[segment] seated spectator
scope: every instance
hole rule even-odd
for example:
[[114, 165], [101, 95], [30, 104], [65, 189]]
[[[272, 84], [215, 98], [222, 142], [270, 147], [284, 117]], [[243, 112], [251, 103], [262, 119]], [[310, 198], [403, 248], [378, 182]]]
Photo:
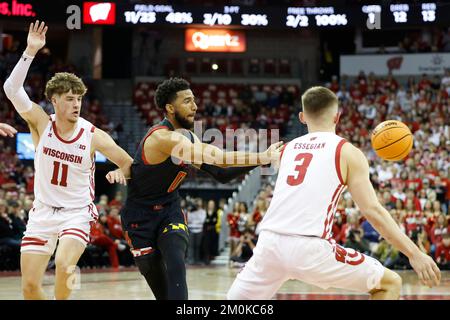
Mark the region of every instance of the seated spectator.
[[370, 256], [371, 252], [369, 244], [366, 239], [363, 238], [363, 235], [361, 229], [357, 228], [359, 229], [354, 229], [350, 230], [346, 241], [344, 245], [344, 247], [353, 249]]
[[122, 207], [123, 203], [123, 196], [121, 191], [117, 191], [119, 192], [116, 192], [114, 199], [109, 202], [108, 205], [110, 207]]
[[[21, 239], [17, 237], [17, 232], [14, 225], [13, 220], [9, 214], [8, 214], [5, 200], [0, 200], [0, 247], [5, 247], [6, 251], [7, 249], [9, 259], [11, 259], [11, 263], [8, 268], [14, 270], [19, 268], [19, 259], [20, 253]], [[3, 256], [2, 259], [6, 259]]]
[[442, 239], [437, 245], [435, 256], [436, 261], [440, 269], [445, 270], [450, 270], [450, 234], [446, 233], [442, 238]]
[[119, 268], [119, 263], [117, 251], [119, 248], [123, 250], [126, 248], [119, 243], [115, 242], [107, 233], [105, 226], [107, 222], [107, 218], [105, 214], [100, 214], [99, 219], [96, 223], [92, 225], [90, 237], [91, 237], [91, 243], [96, 246], [104, 248], [108, 251], [111, 267], [115, 268], [115, 269]]
[[419, 228], [419, 230], [414, 233], [411, 238], [414, 241], [421, 251], [428, 255], [429, 253], [430, 255], [431, 246], [430, 241], [429, 243], [427, 232], [426, 234], [425, 228]]
[[389, 268], [398, 257], [399, 253], [400, 252], [391, 245], [384, 239], [383, 238], [380, 242], [374, 255], [385, 267]]
[[376, 252], [379, 241], [380, 236], [379, 234], [373, 227], [368, 220], [365, 220], [361, 225], [361, 227], [363, 231], [363, 239], [364, 239], [368, 242], [371, 253], [372, 253]]
[[447, 218], [444, 214], [440, 214], [437, 219], [435, 225], [432, 227], [430, 236], [432, 244], [437, 245], [442, 240], [442, 236], [449, 233], [448, 226], [448, 222]]

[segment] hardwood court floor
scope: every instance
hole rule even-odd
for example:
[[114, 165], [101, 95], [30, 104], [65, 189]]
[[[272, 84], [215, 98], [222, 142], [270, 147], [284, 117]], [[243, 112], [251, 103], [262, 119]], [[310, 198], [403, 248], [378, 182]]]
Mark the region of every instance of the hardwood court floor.
[[[106, 300], [127, 299], [155, 299], [136, 268], [129, 268], [116, 271], [109, 269], [82, 269], [81, 274], [80, 289], [74, 290], [71, 299], [90, 299]], [[234, 279], [238, 269], [231, 269], [226, 266], [207, 266], [194, 267], [190, 266], [187, 270], [189, 293], [189, 300], [225, 300], [227, 291]], [[331, 289], [325, 290], [297, 281], [289, 281], [283, 285], [274, 299], [287, 300], [299, 299], [304, 300], [335, 300], [340, 299], [345, 300], [368, 299], [368, 295], [360, 294], [338, 289]], [[429, 299], [450, 300], [450, 271], [443, 271], [441, 285], [431, 289], [420, 285], [417, 277], [413, 271], [398, 271], [403, 279], [402, 299]], [[20, 274], [16, 272], [0, 272], [0, 300], [7, 300], [22, 299], [20, 280]], [[44, 281], [44, 289], [48, 297], [52, 297], [54, 276], [52, 272], [47, 272]]]

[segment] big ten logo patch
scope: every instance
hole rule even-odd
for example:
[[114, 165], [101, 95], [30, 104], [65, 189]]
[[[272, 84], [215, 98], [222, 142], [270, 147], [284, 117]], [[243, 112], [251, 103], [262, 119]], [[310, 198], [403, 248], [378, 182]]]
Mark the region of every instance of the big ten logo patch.
[[86, 146], [82, 144], [76, 144], [75, 147], [79, 148], [81, 150], [86, 150]]

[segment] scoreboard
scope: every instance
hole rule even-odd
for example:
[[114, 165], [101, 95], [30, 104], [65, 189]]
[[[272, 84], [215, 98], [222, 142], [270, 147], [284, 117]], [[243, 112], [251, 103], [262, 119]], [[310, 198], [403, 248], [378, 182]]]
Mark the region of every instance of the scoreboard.
[[[255, 6], [254, 7], [233, 5], [217, 7], [172, 5], [140, 4], [134, 4], [119, 0], [109, 2], [72, 0], [50, 1], [34, 0], [0, 0], [0, 19], [35, 18], [48, 21], [63, 22], [68, 18], [67, 9], [72, 3], [85, 9], [95, 7], [95, 17], [84, 18], [87, 23], [123, 26], [151, 25], [168, 26], [183, 26], [200, 28], [211, 27], [229, 27], [267, 29], [295, 30], [307, 28], [335, 28], [356, 27], [365, 28], [374, 25], [382, 29], [387, 28], [394, 28], [399, 26], [414, 27], [429, 25], [450, 26], [450, 1], [432, 2], [416, 1], [412, 4], [405, 2], [388, 3], [365, 5], [358, 5], [340, 6], [336, 5], [309, 7]], [[112, 18], [106, 23], [101, 20], [104, 15]], [[102, 8], [114, 11], [103, 14]], [[89, 14], [90, 10], [85, 10], [84, 15]]]
[[189, 7], [166, 5], [136, 4], [132, 5], [118, 4], [117, 23], [135, 25], [144, 24], [167, 25], [196, 25], [202, 27], [226, 26], [241, 27], [248, 27], [264, 29], [289, 29], [343, 27], [365, 27], [368, 21], [373, 24], [379, 22], [381, 29], [399, 26], [420, 26], [431, 24], [450, 26], [450, 3], [423, 2], [414, 4], [400, 3], [384, 5], [364, 5], [343, 7], [339, 6], [299, 7], [263, 7], [259, 8], [240, 6], [206, 7]]

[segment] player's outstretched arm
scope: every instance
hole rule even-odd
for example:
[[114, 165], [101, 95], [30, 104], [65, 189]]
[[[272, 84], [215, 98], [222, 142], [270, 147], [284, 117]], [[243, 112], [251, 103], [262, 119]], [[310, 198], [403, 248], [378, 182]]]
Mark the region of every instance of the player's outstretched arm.
[[8, 136], [10, 137], [14, 137], [14, 133], [15, 135], [17, 132], [17, 130], [11, 126], [5, 123], [0, 123], [0, 135], [4, 136], [4, 137]]
[[341, 158], [347, 166], [347, 184], [353, 199], [360, 209], [363, 214], [375, 229], [379, 232], [382, 237], [408, 257], [411, 265], [414, 269], [422, 283], [430, 287], [434, 285], [439, 285], [441, 276], [439, 269], [431, 257], [421, 252], [419, 248], [401, 231], [397, 224], [386, 209], [379, 203], [374, 189], [370, 181], [369, 174], [369, 166], [366, 158], [360, 150], [348, 143], [345, 143], [342, 149]]
[[120, 183], [126, 185], [126, 179], [130, 177], [130, 170], [133, 160], [128, 154], [128, 153], [115, 143], [115, 142], [107, 133], [100, 129], [96, 128], [94, 133], [92, 147], [94, 151], [98, 151], [102, 153], [108, 159], [119, 167], [119, 169], [109, 172], [106, 177], [110, 183]]
[[145, 154], [150, 156], [156, 147], [161, 152], [165, 154], [192, 164], [198, 166], [204, 163], [224, 168], [227, 167], [238, 167], [264, 165], [276, 160], [280, 157], [282, 142], [274, 143], [265, 151], [260, 153], [240, 152], [226, 152], [215, 146], [209, 144], [201, 143], [194, 135], [194, 143], [180, 133], [167, 130], [158, 130], [153, 133], [151, 142], [147, 140], [144, 146]]
[[29, 124], [30, 128], [35, 128], [40, 135], [48, 123], [49, 119], [48, 115], [44, 112], [40, 106], [31, 101], [23, 87], [25, 79], [32, 61], [37, 53], [45, 44], [45, 37], [48, 27], [42, 22], [37, 21], [30, 24], [27, 42], [27, 47], [23, 54], [8, 78], [5, 82], [3, 87], [6, 95], [22, 118]]

